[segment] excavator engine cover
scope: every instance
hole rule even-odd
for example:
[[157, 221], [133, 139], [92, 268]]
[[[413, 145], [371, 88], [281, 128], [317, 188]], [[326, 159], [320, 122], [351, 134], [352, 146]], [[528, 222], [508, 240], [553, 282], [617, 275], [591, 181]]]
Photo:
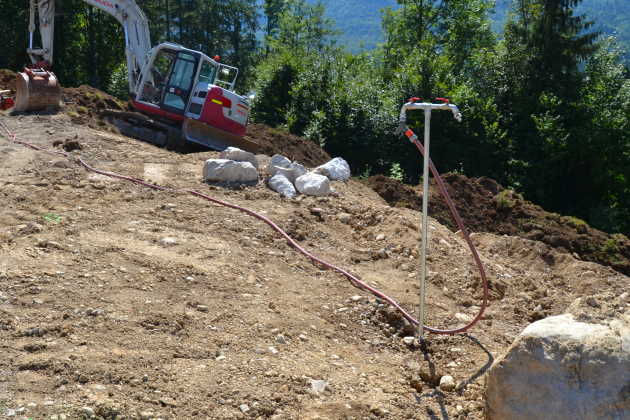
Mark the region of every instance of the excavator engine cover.
[[53, 73], [43, 69], [32, 69], [26, 68], [23, 73], [18, 73], [16, 87], [15, 107], [14, 110], [18, 112], [42, 110], [53, 107], [58, 107], [61, 99], [61, 88], [57, 78]]

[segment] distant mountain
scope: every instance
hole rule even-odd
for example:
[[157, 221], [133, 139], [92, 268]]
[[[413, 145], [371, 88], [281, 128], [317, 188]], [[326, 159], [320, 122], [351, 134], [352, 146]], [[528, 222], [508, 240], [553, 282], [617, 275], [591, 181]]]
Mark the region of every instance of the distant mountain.
[[[340, 44], [355, 52], [364, 49], [371, 49], [384, 40], [381, 25], [381, 9], [388, 7], [396, 8], [398, 3], [394, 0], [322, 0], [329, 17], [335, 20], [337, 27], [342, 33], [338, 38]], [[614, 34], [625, 47], [630, 52], [630, 0], [585, 0], [576, 11], [580, 14], [585, 13], [589, 18], [595, 21], [595, 29], [601, 31], [605, 34]], [[512, 0], [496, 0], [495, 12], [492, 17], [494, 30], [500, 33], [507, 19]], [[313, 4], [317, 0], [308, 0]]]

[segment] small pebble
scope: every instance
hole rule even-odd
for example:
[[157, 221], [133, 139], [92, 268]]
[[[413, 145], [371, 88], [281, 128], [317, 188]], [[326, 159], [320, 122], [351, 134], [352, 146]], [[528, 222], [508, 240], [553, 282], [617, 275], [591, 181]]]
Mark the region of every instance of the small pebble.
[[454, 390], [456, 385], [453, 377], [449, 375], [446, 375], [441, 377], [439, 386], [441, 390], [447, 392], [452, 391]]
[[165, 238], [161, 238], [159, 242], [162, 246], [168, 247], [176, 245], [178, 243], [176, 238], [170, 237], [163, 237]]
[[239, 409], [242, 411], [240, 412], [246, 413], [250, 410], [249, 406], [246, 404], [241, 404], [239, 407]]
[[407, 336], [403, 338], [404, 345], [405, 344], [409, 346], [413, 345], [414, 343], [415, 338], [412, 336]]

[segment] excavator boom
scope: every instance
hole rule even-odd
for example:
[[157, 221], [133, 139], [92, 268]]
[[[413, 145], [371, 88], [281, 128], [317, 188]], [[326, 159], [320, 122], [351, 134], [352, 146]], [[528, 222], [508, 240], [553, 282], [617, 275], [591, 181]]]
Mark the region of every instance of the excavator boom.
[[[248, 144], [244, 138], [249, 112], [247, 99], [233, 92], [239, 69], [221, 63], [218, 56], [211, 58], [201, 52], [188, 49], [174, 43], [163, 43], [152, 48], [147, 18], [134, 0], [83, 0], [84, 2], [101, 10], [117, 19], [123, 28], [128, 72], [128, 80], [131, 104], [142, 115], [131, 119], [128, 112], [120, 116], [126, 120], [119, 123], [122, 132], [162, 145], [190, 141], [220, 150], [233, 145], [247, 145], [246, 149], [255, 150], [257, 145]], [[21, 111], [37, 110], [60, 104], [61, 89], [55, 76], [52, 72], [55, 5], [55, 0], [30, 0], [29, 43], [28, 53], [33, 65], [18, 76], [15, 110]], [[34, 37], [37, 14], [42, 44], [41, 48], [34, 48]], [[139, 125], [138, 130], [133, 129], [135, 125]]]

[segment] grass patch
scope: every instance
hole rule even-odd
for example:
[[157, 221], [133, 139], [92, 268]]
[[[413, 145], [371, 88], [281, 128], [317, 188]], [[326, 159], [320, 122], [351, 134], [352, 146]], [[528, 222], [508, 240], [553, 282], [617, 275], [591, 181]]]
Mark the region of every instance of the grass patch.
[[563, 217], [562, 218], [562, 222], [569, 226], [573, 227], [579, 233], [586, 233], [586, 232], [588, 228], [588, 224], [583, 220], [579, 218], [572, 216], [565, 216]]
[[495, 205], [497, 209], [502, 210], [509, 210], [515, 207], [518, 201], [523, 197], [512, 190], [506, 189], [497, 194], [493, 199]]

